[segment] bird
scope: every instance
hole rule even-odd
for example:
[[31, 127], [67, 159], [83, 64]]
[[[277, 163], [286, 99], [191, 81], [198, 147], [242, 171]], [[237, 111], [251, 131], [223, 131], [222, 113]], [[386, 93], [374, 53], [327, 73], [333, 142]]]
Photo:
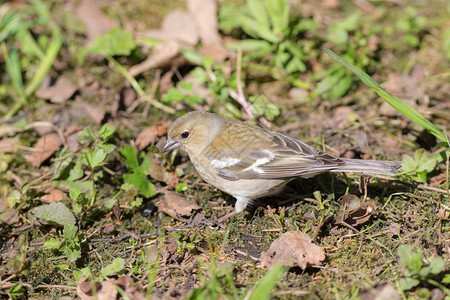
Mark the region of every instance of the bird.
[[176, 149], [180, 149], [187, 153], [194, 166], [200, 175], [207, 183], [232, 196], [236, 199], [234, 214], [243, 211], [256, 199], [276, 194], [280, 192], [286, 184], [297, 177], [308, 178], [324, 172], [353, 172], [371, 175], [377, 174], [388, 175], [396, 175], [403, 164], [398, 161], [385, 161], [339, 158], [316, 149], [297, 139], [250, 124], [244, 121], [227, 119], [216, 114], [202, 111], [191, 111], [176, 119], [168, 131], [167, 140], [160, 152], [165, 153]]

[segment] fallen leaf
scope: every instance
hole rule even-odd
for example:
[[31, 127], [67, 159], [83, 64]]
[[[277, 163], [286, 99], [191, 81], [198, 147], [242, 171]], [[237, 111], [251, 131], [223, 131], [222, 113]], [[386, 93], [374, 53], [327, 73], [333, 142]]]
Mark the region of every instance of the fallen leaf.
[[401, 296], [394, 286], [390, 284], [382, 284], [374, 288], [360, 292], [357, 296], [358, 299], [367, 300], [387, 300], [385, 299], [394, 300], [401, 299]]
[[336, 217], [335, 224], [341, 224], [344, 222], [349, 225], [353, 226], [357, 226], [366, 223], [370, 218], [372, 214], [376, 209], [376, 205], [372, 202], [368, 201], [361, 203], [360, 198], [353, 194], [346, 194], [342, 199], [342, 212]]
[[80, 145], [78, 141], [78, 133], [84, 129], [84, 127], [80, 125], [75, 125], [74, 124], [67, 126], [67, 127], [64, 133], [66, 139], [66, 143], [69, 148], [72, 152], [77, 152], [80, 147]]
[[179, 10], [175, 10], [167, 15], [163, 21], [161, 29], [157, 30], [151, 30], [144, 33], [143, 35], [148, 38], [161, 39], [159, 40], [167, 41], [171, 40], [179, 42], [183, 44], [194, 45], [198, 43], [199, 37], [194, 21], [191, 14], [183, 12]]
[[81, 108], [98, 124], [102, 124], [101, 123], [105, 116], [105, 112], [106, 113], [104, 109], [97, 105], [96, 106], [92, 105], [91, 104], [81, 100], [79, 100], [77, 101]]
[[193, 202], [179, 196], [172, 192], [168, 191], [164, 193], [164, 194], [160, 201], [159, 210], [178, 220], [185, 222], [189, 220], [189, 219], [195, 211], [202, 210], [199, 206]]
[[76, 92], [77, 88], [75, 84], [74, 84], [63, 76], [60, 76], [57, 80], [55, 84], [51, 86], [41, 88], [36, 91], [36, 96], [42, 99], [49, 99], [53, 103], [63, 103], [67, 100]]
[[75, 13], [80, 20], [85, 24], [86, 28], [86, 35], [90, 41], [94, 40], [98, 35], [105, 34], [111, 30], [112, 28], [117, 27], [117, 24], [105, 14], [102, 11], [98, 5], [94, 1], [88, 0], [81, 0], [75, 10]]
[[189, 8], [190, 13], [193, 18], [196, 25], [196, 29], [199, 35], [201, 40], [204, 45], [221, 45], [221, 39], [218, 33], [217, 8], [216, 1], [212, 0], [187, 0], [188, 10]]
[[269, 268], [277, 263], [281, 263], [284, 265], [292, 267], [298, 266], [304, 270], [309, 265], [319, 265], [325, 258], [325, 253], [323, 248], [312, 243], [311, 238], [307, 235], [300, 231], [288, 231], [290, 232], [283, 233], [272, 243], [269, 249], [261, 254], [260, 261], [263, 266]]
[[38, 167], [46, 160], [50, 157], [61, 147], [62, 143], [58, 134], [56, 133], [49, 133], [39, 138], [34, 146], [33, 151], [25, 160], [34, 167]]
[[150, 54], [147, 59], [140, 63], [131, 67], [129, 71], [132, 76], [136, 76], [140, 74], [145, 71], [155, 68], [164, 66], [169, 62], [176, 56], [178, 55], [179, 51], [179, 45], [176, 41], [172, 40], [168, 40], [163, 43], [156, 46]]
[[158, 137], [160, 137], [166, 134], [167, 132], [168, 123], [164, 122], [145, 128], [138, 136], [135, 143], [138, 149], [141, 150], [145, 149], [148, 146], [155, 143], [158, 139]]
[[44, 192], [47, 193], [41, 197], [41, 200], [45, 203], [49, 203], [53, 202], [60, 201], [65, 197], [65, 193], [62, 191], [53, 187], [48, 189]]
[[322, 0], [322, 4], [321, 2], [322, 7], [327, 8], [333, 9], [334, 8], [338, 8], [339, 6], [339, 0]]
[[0, 140], [0, 153], [10, 153], [15, 152], [19, 144], [19, 139], [15, 137], [11, 137], [9, 138], [4, 138]]

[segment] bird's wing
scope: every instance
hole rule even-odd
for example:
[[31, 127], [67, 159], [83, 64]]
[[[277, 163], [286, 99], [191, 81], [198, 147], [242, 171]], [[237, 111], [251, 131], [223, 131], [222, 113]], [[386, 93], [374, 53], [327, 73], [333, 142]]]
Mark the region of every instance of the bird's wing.
[[[233, 159], [223, 160], [223, 164], [216, 164], [218, 175], [227, 180], [250, 179], [277, 179], [295, 177], [299, 176], [306, 177], [310, 177], [322, 172], [334, 169], [339, 166], [344, 165], [344, 161], [338, 158], [320, 151], [296, 139], [291, 138], [284, 135], [265, 131], [265, 134], [270, 133], [270, 141], [261, 144], [267, 147], [248, 147], [251, 151], [242, 151], [240, 156], [234, 155]], [[259, 143], [259, 140], [254, 143]]]

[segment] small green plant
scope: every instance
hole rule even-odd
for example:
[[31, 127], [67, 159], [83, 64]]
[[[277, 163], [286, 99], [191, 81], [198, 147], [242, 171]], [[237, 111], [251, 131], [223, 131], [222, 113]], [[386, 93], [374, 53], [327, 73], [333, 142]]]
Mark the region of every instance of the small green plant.
[[156, 190], [152, 182], [148, 178], [151, 162], [152, 164], [150, 157], [146, 155], [142, 152], [138, 155], [135, 149], [131, 146], [128, 145], [118, 151], [123, 156], [125, 160], [125, 164], [129, 171], [129, 173], [123, 175], [124, 183], [121, 188], [125, 190], [129, 190], [132, 186], [138, 189], [140, 195], [146, 198], [149, 198], [155, 195]]
[[405, 8], [405, 12], [402, 16], [396, 23], [396, 28], [402, 32], [403, 32], [403, 38], [406, 43], [413, 47], [418, 47], [420, 44], [419, 34], [425, 26], [427, 22], [427, 17], [423, 16], [417, 14], [417, 10], [413, 7], [409, 6]]
[[407, 154], [403, 155], [403, 164], [402, 168], [404, 172], [408, 174], [410, 177], [416, 181], [424, 183], [428, 181], [428, 174], [434, 170], [437, 164], [437, 159], [429, 155], [426, 150], [420, 149], [415, 151], [413, 157]]
[[[374, 64], [374, 50], [368, 46], [369, 40], [377, 34], [381, 29], [375, 25], [367, 29], [361, 21], [361, 17], [359, 13], [354, 13], [344, 20], [335, 22], [329, 29], [326, 38], [342, 51], [344, 59], [362, 69], [366, 69]], [[314, 91], [318, 95], [330, 100], [337, 100], [346, 94], [350, 89], [354, 82], [352, 76], [351, 71], [344, 69], [337, 62], [328, 69], [313, 75], [314, 79], [319, 80]]]
[[[289, 74], [306, 71], [306, 67], [303, 61], [304, 55], [301, 44], [296, 42], [298, 41], [297, 35], [305, 29], [305, 23], [296, 19], [291, 19], [289, 4], [287, 0], [267, 0], [263, 1], [255, 0], [247, 0], [245, 6], [239, 7], [228, 5], [222, 6], [219, 12], [219, 27], [226, 32], [230, 32], [235, 29], [239, 28], [252, 39], [244, 39], [229, 47], [236, 49], [240, 48], [245, 54], [242, 60], [245, 62], [256, 59], [261, 59], [269, 57], [271, 66], [276, 69], [276, 73], [272, 74], [277, 77], [283, 73]], [[261, 64], [262, 67], [267, 64]]]
[[405, 291], [413, 288], [417, 286], [422, 282], [426, 282], [441, 289], [450, 297], [450, 290], [444, 287], [444, 284], [449, 280], [448, 276], [444, 277], [442, 284], [432, 278], [444, 271], [444, 260], [440, 257], [433, 257], [427, 260], [426, 259], [427, 265], [425, 266], [422, 261], [422, 257], [423, 255], [421, 250], [414, 250], [412, 246], [408, 245], [401, 245], [398, 249], [399, 263], [405, 268], [405, 272], [398, 282], [400, 288]]
[[197, 104], [202, 104], [203, 100], [199, 95], [191, 93], [193, 83], [179, 82], [177, 86], [171, 88], [162, 96], [161, 100], [164, 102], [173, 104], [181, 102], [185, 102], [192, 107]]
[[[89, 203], [92, 207], [96, 200], [96, 181], [103, 176], [103, 171], [98, 169], [105, 164], [105, 160], [112, 154], [115, 149], [115, 145], [108, 143], [115, 131], [115, 128], [109, 124], [105, 124], [97, 133], [88, 128], [82, 131], [78, 135], [78, 140], [84, 148], [83, 156], [79, 156], [71, 155], [70, 151], [66, 149], [61, 151], [58, 156], [64, 159], [59, 159], [52, 177], [56, 184], [67, 185], [75, 191], [70, 191], [70, 196], [74, 202], [72, 206], [76, 214], [80, 213], [83, 205], [87, 204], [86, 197], [90, 199]], [[81, 180], [87, 170], [90, 181]]]
[[58, 250], [65, 253], [69, 261], [73, 262], [77, 260], [77, 259], [81, 257], [81, 253], [80, 238], [79, 234], [77, 234], [77, 230], [78, 230], [76, 226], [72, 224], [68, 224], [64, 226], [63, 233], [63, 238], [62, 240], [54, 238], [51, 238], [44, 243], [44, 247], [50, 250]]
[[[8, 119], [15, 115], [29, 100], [29, 99], [38, 88], [50, 70], [54, 61], [58, 54], [63, 43], [62, 36], [59, 28], [53, 21], [50, 16], [50, 10], [44, 2], [39, 0], [32, 0], [27, 4], [12, 7], [8, 2], [0, 5], [0, 14], [4, 12], [4, 15], [0, 15], [0, 51], [3, 55], [7, 71], [13, 88], [5, 90], [15, 91], [15, 94], [11, 93], [9, 97], [15, 100], [12, 108], [8, 108], [8, 112], [3, 119]], [[20, 49], [15, 46], [20, 44]]]

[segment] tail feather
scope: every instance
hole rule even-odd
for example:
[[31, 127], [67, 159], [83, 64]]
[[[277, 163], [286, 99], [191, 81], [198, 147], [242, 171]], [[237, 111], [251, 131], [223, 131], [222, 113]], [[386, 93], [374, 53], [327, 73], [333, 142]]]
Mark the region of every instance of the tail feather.
[[335, 169], [331, 170], [333, 172], [354, 172], [361, 173], [369, 175], [394, 175], [398, 174], [398, 169], [402, 167], [402, 163], [398, 161], [387, 161], [369, 160], [349, 159], [345, 159], [341, 158], [345, 163], [345, 164]]

